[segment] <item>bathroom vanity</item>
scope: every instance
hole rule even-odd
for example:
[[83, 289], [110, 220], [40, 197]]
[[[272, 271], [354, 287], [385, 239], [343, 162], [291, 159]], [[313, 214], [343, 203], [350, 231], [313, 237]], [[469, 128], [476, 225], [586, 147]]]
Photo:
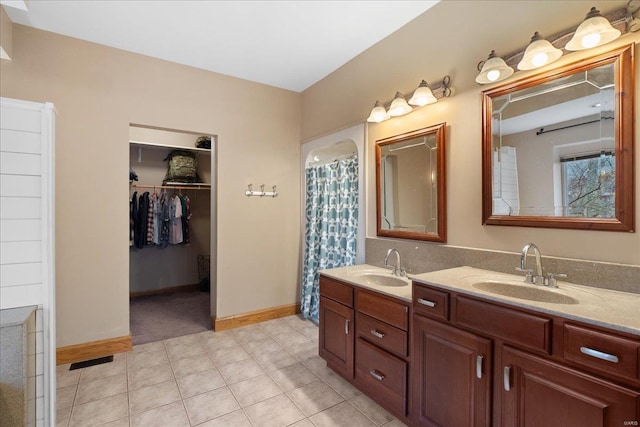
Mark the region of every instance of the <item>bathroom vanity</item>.
[[640, 416], [640, 295], [586, 287], [560, 282], [558, 290], [523, 283], [521, 277], [467, 267], [461, 267], [412, 276], [411, 280], [393, 276], [385, 269], [363, 265], [322, 271], [320, 283], [320, 354], [329, 366], [405, 423], [417, 426], [512, 426], [517, 425], [570, 426], [611, 426], [638, 425]]

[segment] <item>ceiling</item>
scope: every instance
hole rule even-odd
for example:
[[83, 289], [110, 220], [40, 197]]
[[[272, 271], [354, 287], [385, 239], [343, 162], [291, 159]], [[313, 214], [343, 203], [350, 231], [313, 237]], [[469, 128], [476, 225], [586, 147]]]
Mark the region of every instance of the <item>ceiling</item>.
[[[137, 53], [294, 91], [301, 92], [421, 14], [438, 2], [417, 0], [403, 1], [287, 1], [135, 0], [129, 1], [107, 0], [31, 0], [26, 3], [27, 8], [4, 7], [12, 22]], [[1, 0], [6, 7], [25, 3]]]

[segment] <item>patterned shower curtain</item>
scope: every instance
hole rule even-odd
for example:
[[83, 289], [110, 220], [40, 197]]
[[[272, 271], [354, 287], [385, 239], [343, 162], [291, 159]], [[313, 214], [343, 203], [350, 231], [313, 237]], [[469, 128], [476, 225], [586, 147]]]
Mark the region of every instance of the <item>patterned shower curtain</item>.
[[318, 166], [312, 166], [306, 169], [306, 200], [305, 253], [302, 283], [301, 311], [305, 318], [309, 318], [317, 323], [319, 311], [319, 269], [354, 265], [356, 260], [358, 209], [358, 158], [354, 157]]

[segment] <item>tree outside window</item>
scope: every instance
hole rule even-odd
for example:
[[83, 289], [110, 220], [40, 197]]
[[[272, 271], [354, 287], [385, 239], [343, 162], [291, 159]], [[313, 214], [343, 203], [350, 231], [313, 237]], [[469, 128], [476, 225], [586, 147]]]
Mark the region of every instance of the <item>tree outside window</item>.
[[613, 152], [603, 151], [602, 152], [582, 155], [564, 156], [560, 159], [562, 165], [564, 212], [564, 216], [615, 218], [615, 158]]

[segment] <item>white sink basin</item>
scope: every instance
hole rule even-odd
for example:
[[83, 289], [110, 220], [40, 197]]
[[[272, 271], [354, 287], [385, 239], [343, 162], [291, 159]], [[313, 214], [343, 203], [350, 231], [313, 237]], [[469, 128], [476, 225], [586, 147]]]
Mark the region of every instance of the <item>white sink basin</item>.
[[362, 272], [353, 276], [361, 281], [370, 286], [395, 287], [407, 286], [412, 282], [408, 279], [395, 276], [388, 274], [369, 272]]
[[495, 281], [480, 281], [472, 284], [472, 287], [491, 293], [514, 298], [547, 303], [560, 304], [577, 304], [580, 302], [572, 297], [559, 293], [552, 288], [545, 288], [530, 284], [524, 283], [515, 283]]

